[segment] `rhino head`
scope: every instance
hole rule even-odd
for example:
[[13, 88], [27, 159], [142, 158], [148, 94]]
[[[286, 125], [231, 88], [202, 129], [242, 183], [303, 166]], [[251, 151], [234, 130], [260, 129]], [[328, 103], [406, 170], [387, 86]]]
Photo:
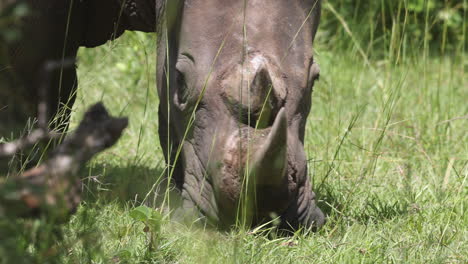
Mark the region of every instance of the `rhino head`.
[[304, 142], [306, 121], [310, 110], [312, 88], [319, 75], [318, 65], [314, 62], [312, 46], [320, 15], [320, 0], [249, 0], [245, 1], [217, 0], [181, 0], [167, 2], [163, 26], [159, 30], [158, 61], [158, 91], [160, 98], [159, 130], [162, 146], [169, 168], [169, 174], [181, 190], [187, 206], [194, 206], [218, 226], [228, 228], [238, 223], [257, 225], [270, 220], [272, 216], [279, 216], [282, 228], [321, 226], [325, 218], [316, 205], [308, 176]]

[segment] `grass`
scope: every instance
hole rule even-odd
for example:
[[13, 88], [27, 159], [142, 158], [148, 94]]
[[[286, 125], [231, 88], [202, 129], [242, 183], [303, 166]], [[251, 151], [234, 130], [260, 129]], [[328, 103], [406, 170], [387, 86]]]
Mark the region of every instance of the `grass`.
[[[130, 213], [150, 191], [152, 184], [160, 178], [165, 166], [157, 135], [157, 109], [158, 101], [154, 85], [155, 65], [154, 37], [139, 33], [128, 33], [117, 41], [96, 49], [80, 51], [79, 73], [80, 89], [73, 119], [74, 123], [88, 105], [102, 99], [113, 113], [130, 116], [130, 126], [117, 146], [99, 156], [88, 166], [87, 198], [76, 215], [65, 229], [65, 239], [71, 246], [65, 259], [71, 262], [122, 263], [351, 263], [466, 263], [468, 248], [468, 219], [465, 212], [467, 204], [468, 149], [467, 118], [468, 108], [466, 104], [468, 82], [464, 54], [429, 57], [407, 57], [395, 64], [392, 60], [368, 61], [363, 58], [363, 54], [354, 50], [330, 51], [324, 46], [317, 45], [317, 58], [321, 65], [322, 75], [313, 95], [313, 108], [308, 122], [305, 147], [309, 160], [309, 172], [320, 200], [320, 206], [329, 216], [327, 225], [316, 234], [300, 234], [287, 238], [279, 238], [267, 230], [221, 232], [213, 230], [205, 230], [198, 225], [165, 218], [160, 223], [160, 230], [144, 230], [145, 224], [132, 218]], [[146, 205], [155, 206], [150, 200]]]
[[[153, 183], [160, 181], [165, 169], [163, 154], [157, 136], [158, 102], [155, 85], [155, 37], [141, 33], [127, 33], [118, 40], [95, 49], [81, 49], [79, 53], [79, 74], [80, 86], [72, 120], [72, 130], [81, 117], [86, 107], [101, 99], [114, 115], [129, 116], [130, 124], [119, 143], [90, 162], [85, 172], [84, 201], [69, 223], [63, 227], [63, 241], [53, 250], [60, 252], [58, 260], [49, 258], [55, 238], [50, 228], [40, 220], [25, 224], [30, 232], [15, 230], [16, 238], [11, 241], [2, 241], [0, 248], [0, 264], [4, 253], [20, 255], [27, 251], [35, 262], [82, 263], [414, 263], [467, 263], [468, 237], [467, 194], [468, 160], [467, 105], [468, 91], [467, 58], [463, 50], [430, 57], [426, 51], [427, 42], [422, 43], [423, 51], [418, 53], [417, 48], [396, 44], [383, 52], [384, 57], [370, 57], [371, 50], [357, 43], [356, 32], [345, 26], [347, 34], [337, 50], [319, 41], [324, 35], [317, 36], [316, 57], [321, 67], [321, 79], [314, 88], [312, 110], [307, 126], [305, 146], [309, 162], [309, 173], [321, 207], [329, 217], [326, 226], [316, 233], [300, 234], [282, 239], [268, 230], [256, 229], [248, 231], [236, 230], [226, 233], [204, 228], [191, 219], [185, 219], [184, 210], [176, 210], [174, 219], [169, 219], [165, 210], [150, 210], [148, 216], [138, 216], [142, 199], [149, 208], [159, 208], [158, 199], [166, 190], [152, 190]], [[5, 250], [14, 243], [16, 252]], [[170, 197], [177, 202], [177, 194]], [[6, 227], [13, 229], [17, 227], [13, 224]]]

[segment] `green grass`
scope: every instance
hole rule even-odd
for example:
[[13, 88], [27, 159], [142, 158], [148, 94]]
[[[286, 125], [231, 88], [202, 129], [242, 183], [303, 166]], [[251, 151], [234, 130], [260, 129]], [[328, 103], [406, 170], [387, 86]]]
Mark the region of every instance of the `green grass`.
[[[333, 51], [318, 43], [316, 53], [322, 70], [321, 79], [314, 91], [312, 111], [308, 122], [305, 147], [309, 160], [309, 174], [314, 184], [322, 208], [329, 216], [327, 225], [317, 233], [296, 235], [288, 238], [279, 238], [267, 230], [221, 232], [203, 228], [191, 222], [163, 219], [158, 230], [144, 231], [144, 224], [130, 216], [133, 209], [150, 192], [153, 184], [160, 179], [165, 167], [157, 133], [157, 98], [155, 84], [155, 38], [139, 33], [128, 33], [119, 40], [96, 49], [80, 50], [79, 73], [80, 87], [72, 123], [76, 123], [87, 106], [102, 99], [113, 114], [129, 116], [131, 124], [118, 144], [95, 159], [88, 166], [84, 204], [64, 230], [65, 260], [74, 263], [147, 263], [467, 263], [468, 241], [467, 193], [468, 159], [467, 106], [468, 88], [466, 55], [462, 53], [444, 56], [407, 56], [396, 62], [391, 59], [367, 62], [352, 44], [349, 50]], [[156, 199], [148, 199], [146, 205], [157, 207]]]
[[[138, 33], [127, 33], [118, 40], [95, 49], [81, 49], [79, 53], [79, 91], [72, 118], [71, 130], [75, 127], [88, 106], [101, 99], [114, 115], [129, 116], [130, 123], [119, 143], [92, 160], [85, 170], [84, 200], [78, 211], [64, 227], [53, 226], [44, 219], [33, 221], [0, 222], [0, 263], [45, 262], [68, 263], [468, 263], [468, 217], [465, 212], [468, 202], [468, 104], [468, 60], [465, 52], [466, 38], [464, 29], [459, 43], [448, 43], [451, 49], [433, 53], [445, 44], [431, 42], [427, 38], [415, 39], [405, 31], [411, 22], [394, 23], [385, 36], [372, 39], [372, 28], [377, 26], [372, 20], [360, 33], [356, 28], [355, 21], [343, 14], [342, 8], [347, 5], [344, 0], [337, 5], [325, 4], [324, 22], [317, 38], [316, 57], [321, 67], [321, 79], [314, 88], [312, 109], [307, 126], [305, 147], [309, 162], [309, 173], [319, 200], [319, 205], [328, 215], [327, 225], [316, 233], [298, 234], [284, 239], [267, 230], [234, 230], [228, 233], [205, 228], [176, 207], [179, 202], [177, 192], [169, 190], [175, 216], [170, 220], [166, 208], [161, 208], [161, 199], [167, 190], [153, 189], [154, 184], [161, 181], [165, 168], [163, 153], [158, 141], [158, 101], [155, 84], [155, 36]], [[138, 214], [142, 200], [145, 205], [156, 210], [150, 210], [148, 219]], [[330, 35], [328, 23], [339, 23], [339, 34]], [[406, 8], [395, 13], [404, 22]], [[426, 26], [436, 23], [428, 15]]]

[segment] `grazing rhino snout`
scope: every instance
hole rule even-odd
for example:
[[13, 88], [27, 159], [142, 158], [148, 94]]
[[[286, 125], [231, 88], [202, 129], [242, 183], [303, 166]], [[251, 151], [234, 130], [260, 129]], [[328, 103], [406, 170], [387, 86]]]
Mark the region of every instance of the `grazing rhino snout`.
[[252, 226], [271, 220], [272, 213], [280, 217], [280, 228], [293, 229], [323, 225], [324, 216], [316, 206], [307, 170], [307, 161], [304, 149], [304, 139], [306, 123], [311, 106], [312, 85], [318, 73], [313, 60], [313, 42], [320, 15], [320, 0], [294, 0], [290, 1], [276, 0], [230, 1], [212, 0], [200, 1], [167, 1], [178, 20], [160, 34], [158, 49], [158, 64], [158, 93], [161, 99], [159, 116], [161, 144], [168, 162], [173, 168], [175, 182], [181, 190], [187, 206], [193, 206], [219, 227], [228, 228], [240, 222]]
[[[298, 141], [293, 137], [288, 140], [288, 119], [284, 104], [286, 97], [286, 87], [278, 67], [265, 56], [257, 52], [248, 55], [244, 63], [236, 64], [224, 73], [221, 79], [222, 97], [225, 105], [231, 114], [231, 118], [236, 126], [225, 126], [218, 129], [218, 133], [222, 135], [215, 150], [214, 161], [209, 165], [208, 173], [213, 180], [214, 192], [217, 203], [219, 218], [224, 225], [232, 225], [236, 219], [251, 224], [257, 224], [263, 221], [269, 220], [272, 213], [278, 215], [285, 211], [292, 200], [296, 185], [293, 178], [288, 176], [288, 171], [296, 171], [294, 167], [288, 168], [288, 164], [296, 164], [292, 161], [288, 163], [288, 141]], [[289, 151], [298, 152], [303, 150], [294, 148]]]
[[262, 129], [257, 129], [241, 124], [238, 130], [232, 131], [221, 148], [221, 153], [217, 154], [218, 159], [215, 166], [210, 167], [209, 173], [214, 181], [215, 196], [217, 201], [220, 219], [223, 224], [228, 226], [234, 224], [237, 217], [250, 224], [257, 224], [262, 221], [269, 220], [270, 213], [280, 213], [284, 211], [290, 201], [289, 197], [287, 168], [288, 164], [287, 157], [287, 144], [288, 138], [286, 110], [281, 109], [276, 117], [272, 126]]

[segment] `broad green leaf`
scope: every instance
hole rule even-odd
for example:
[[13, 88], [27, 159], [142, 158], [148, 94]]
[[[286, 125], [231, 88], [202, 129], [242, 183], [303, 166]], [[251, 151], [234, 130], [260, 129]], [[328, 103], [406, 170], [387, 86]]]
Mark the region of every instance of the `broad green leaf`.
[[157, 233], [160, 232], [161, 227], [162, 219], [163, 218], [160, 212], [156, 210], [154, 210], [153, 209], [152, 214], [150, 219], [148, 219], [147, 224], [150, 228], [152, 231]]
[[141, 206], [134, 208], [130, 213], [130, 218], [131, 216], [133, 220], [145, 222], [149, 219], [150, 219], [152, 214], [151, 213], [152, 209], [151, 209], [146, 206]]

